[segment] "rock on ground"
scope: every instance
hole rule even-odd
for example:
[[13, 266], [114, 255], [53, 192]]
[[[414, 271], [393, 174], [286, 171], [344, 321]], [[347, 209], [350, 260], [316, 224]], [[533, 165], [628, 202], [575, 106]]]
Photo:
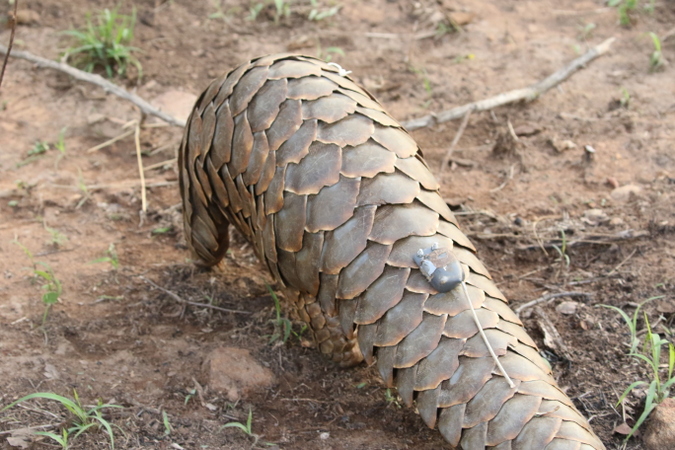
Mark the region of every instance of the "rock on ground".
[[248, 350], [234, 347], [221, 347], [212, 351], [207, 357], [203, 365], [204, 372], [207, 377], [209, 387], [214, 390], [222, 392], [226, 395], [229, 401], [233, 402], [253, 391], [262, 389], [272, 386], [274, 382], [273, 372], [264, 367], [253, 358]]
[[671, 450], [675, 449], [675, 398], [668, 398], [656, 407], [649, 417], [647, 427], [644, 438], [644, 442], [648, 450]]

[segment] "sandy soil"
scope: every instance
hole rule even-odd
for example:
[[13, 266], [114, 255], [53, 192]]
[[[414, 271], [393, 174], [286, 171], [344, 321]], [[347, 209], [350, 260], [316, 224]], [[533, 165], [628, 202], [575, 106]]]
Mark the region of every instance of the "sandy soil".
[[[291, 16], [275, 25], [272, 5], [262, 11], [256, 21], [246, 21], [251, 1], [137, 0], [123, 2], [122, 11], [138, 10], [135, 46], [144, 71], [142, 81], [116, 80], [149, 100], [177, 91], [197, 96], [213, 77], [254, 56], [290, 50], [334, 59], [377, 96], [396, 118], [402, 121], [535, 83], [607, 37], [618, 38], [611, 51], [535, 102], [473, 114], [447, 168], [438, 167], [460, 124], [456, 121], [413, 132], [442, 183], [442, 192], [514, 307], [549, 293], [580, 292], [585, 296], [558, 297], [523, 312], [527, 327], [553, 363], [557, 378], [611, 450], [621, 446], [622, 436], [612, 431], [625, 420], [632, 425], [642, 410], [644, 390], [628, 397], [623, 407], [614, 408], [619, 395], [631, 382], [649, 377], [646, 369], [627, 356], [628, 331], [617, 313], [596, 305], [614, 305], [632, 313], [639, 302], [659, 296], [644, 308], [659, 334], [673, 331], [675, 272], [675, 65], [650, 73], [648, 60], [653, 48], [647, 32], [663, 36], [663, 56], [675, 62], [675, 2], [657, 1], [655, 13], [635, 12], [632, 27], [619, 27], [617, 12], [600, 1], [501, 0], [455, 1], [320, 0], [318, 4], [342, 6], [338, 14], [320, 22], [306, 20], [310, 2], [291, 1]], [[10, 61], [0, 100], [0, 406], [33, 392], [77, 393], [86, 405], [100, 400], [125, 406], [105, 413], [116, 427], [116, 448], [137, 448], [427, 449], [448, 448], [441, 438], [381, 387], [372, 368], [340, 370], [322, 358], [302, 336], [270, 344], [276, 313], [265, 284], [271, 281], [243, 239], [236, 237], [223, 272], [208, 272], [192, 266], [182, 236], [174, 157], [181, 130], [167, 127], [143, 128], [140, 136], [146, 170], [148, 211], [141, 221], [141, 194], [132, 135], [100, 150], [87, 150], [126, 131], [122, 126], [139, 117], [133, 106], [94, 87], [16, 59]], [[21, 1], [21, 8], [35, 13], [17, 29], [16, 47], [53, 59], [70, 44], [61, 31], [84, 24], [84, 14], [115, 5], [108, 0]], [[264, 389], [225, 393], [214, 367], [225, 346], [248, 349], [260, 372], [271, 371], [272, 383]], [[54, 431], [64, 425], [65, 411], [45, 400], [0, 412], [0, 448], [10, 448], [11, 430], [32, 425]], [[43, 324], [43, 283], [32, 270], [48, 264], [64, 290]], [[107, 436], [93, 431], [71, 440], [71, 448], [108, 448]], [[426, 38], [449, 13], [464, 25], [460, 30]], [[191, 302], [210, 302], [235, 313], [182, 304], [147, 280]], [[236, 428], [221, 428], [230, 421], [245, 422], [250, 410], [256, 442]], [[37, 141], [53, 144], [44, 154], [28, 157]], [[54, 448], [54, 441], [36, 437], [32, 448]], [[54, 148], [64, 128], [65, 154]], [[630, 449], [644, 448], [639, 436], [627, 444]], [[509, 144], [509, 122], [520, 140]], [[114, 268], [109, 250], [113, 244], [119, 265]], [[544, 340], [553, 327], [561, 338]], [[7, 43], [10, 32], [2, 31], [0, 42]], [[584, 147], [596, 149], [591, 159]]]

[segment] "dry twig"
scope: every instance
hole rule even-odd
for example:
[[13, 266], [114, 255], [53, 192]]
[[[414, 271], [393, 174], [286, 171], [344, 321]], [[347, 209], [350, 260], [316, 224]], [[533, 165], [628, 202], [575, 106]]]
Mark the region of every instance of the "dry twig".
[[464, 117], [453, 140], [450, 145], [442, 161], [441, 166], [439, 172], [442, 173], [445, 169], [450, 161], [455, 148], [459, 141], [468, 123], [469, 118], [474, 109], [469, 109], [464, 116]]
[[547, 302], [554, 299], [562, 297], [575, 297], [573, 296], [591, 297], [593, 294], [588, 293], [573, 291], [569, 291], [565, 292], [557, 293], [552, 293], [544, 295], [536, 299], [521, 305], [513, 310], [518, 316], [524, 310], [528, 308], [532, 307], [541, 303]]
[[218, 306], [202, 303], [189, 301], [184, 299], [173, 292], [166, 289], [158, 285], [152, 281], [143, 276], [138, 277], [143, 280], [152, 286], [161, 291], [165, 293], [175, 300], [181, 303], [193, 306], [206, 308], [215, 310], [223, 312], [241, 314], [249, 315], [251, 313], [247, 311], [236, 310], [218, 307]]
[[482, 111], [518, 101], [532, 101], [548, 90], [570, 77], [573, 73], [582, 68], [587, 64], [608, 51], [615, 38], [609, 38], [600, 44], [591, 48], [588, 52], [572, 61], [569, 65], [555, 72], [545, 79], [531, 86], [506, 92], [490, 98], [471, 103], [435, 114], [431, 114], [405, 122], [402, 125], [409, 130], [413, 130], [456, 119], [465, 116], [469, 110]]
[[14, 8], [12, 12], [8, 16], [8, 22], [11, 28], [10, 34], [10, 38], [8, 47], [4, 57], [2, 67], [0, 71], [0, 87], [2, 86], [2, 82], [4, 77], [5, 70], [8, 63], [8, 59], [13, 45], [17, 20], [17, 16], [18, 0], [15, 0], [14, 4]]
[[[11, 54], [11, 56], [29, 61], [34, 63], [39, 67], [49, 68], [66, 73], [78, 80], [88, 82], [101, 87], [106, 91], [131, 102], [135, 105], [145, 114], [154, 116], [174, 126], [185, 127], [185, 122], [177, 119], [170, 115], [156, 108], [140, 97], [111, 82], [96, 74], [91, 74], [75, 68], [65, 63], [53, 61], [33, 54], [29, 52], [15, 50]], [[9, 53], [7, 47], [0, 45], [0, 52], [6, 55]]]

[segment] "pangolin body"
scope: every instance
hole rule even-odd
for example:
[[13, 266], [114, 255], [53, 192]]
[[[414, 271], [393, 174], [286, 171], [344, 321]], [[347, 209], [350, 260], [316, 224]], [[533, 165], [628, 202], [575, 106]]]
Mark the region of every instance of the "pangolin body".
[[[605, 449], [586, 421], [552, 377], [550, 368], [476, 255], [475, 250], [438, 192], [439, 187], [416, 143], [370, 94], [351, 81], [340, 67], [309, 57], [286, 54], [256, 58], [214, 81], [199, 98], [187, 125], [179, 154], [180, 185], [184, 208], [185, 237], [191, 250], [206, 265], [218, 264], [227, 249], [229, 223], [245, 236], [292, 301], [300, 318], [308, 324], [320, 350], [343, 366], [373, 361], [387, 386], [395, 386], [406, 405], [414, 404], [428, 427], [436, 427], [451, 445], [464, 449], [560, 450]], [[446, 292], [438, 292], [421, 272], [414, 256], [440, 249], [461, 267], [464, 283]], [[490, 355], [486, 339], [497, 357]], [[480, 334], [476, 318], [485, 334]]]

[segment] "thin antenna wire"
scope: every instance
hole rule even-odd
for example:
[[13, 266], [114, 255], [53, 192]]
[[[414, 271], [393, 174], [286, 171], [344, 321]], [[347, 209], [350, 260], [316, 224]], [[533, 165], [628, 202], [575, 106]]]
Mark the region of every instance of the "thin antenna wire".
[[465, 281], [462, 281], [461, 284], [466, 298], [468, 302], [472, 312], [475, 323], [480, 333], [489, 352], [494, 360], [496, 364], [499, 369], [511, 388], [515, 388], [515, 385], [504, 369], [488, 340], [471, 301]]

